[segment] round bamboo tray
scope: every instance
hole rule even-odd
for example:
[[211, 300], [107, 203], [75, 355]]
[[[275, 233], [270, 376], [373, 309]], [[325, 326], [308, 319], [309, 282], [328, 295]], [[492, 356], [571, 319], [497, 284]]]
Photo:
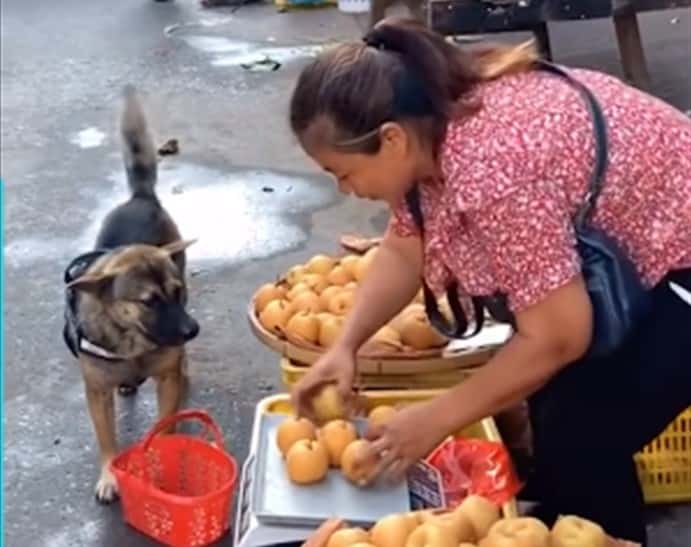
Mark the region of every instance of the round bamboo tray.
[[[361, 351], [358, 355], [358, 369], [360, 373], [371, 374], [405, 375], [419, 373], [423, 370], [429, 373], [476, 367], [485, 363], [497, 349], [488, 348], [477, 351], [445, 357], [443, 353], [445, 346], [437, 348], [422, 351], [408, 350], [385, 352], [375, 352]], [[281, 336], [266, 329], [259, 321], [254, 310], [254, 301], [249, 304], [247, 313], [250, 326], [252, 331], [259, 341], [282, 356], [294, 362], [309, 366], [319, 359], [324, 352], [324, 348], [301, 341], [291, 340], [285, 336]]]

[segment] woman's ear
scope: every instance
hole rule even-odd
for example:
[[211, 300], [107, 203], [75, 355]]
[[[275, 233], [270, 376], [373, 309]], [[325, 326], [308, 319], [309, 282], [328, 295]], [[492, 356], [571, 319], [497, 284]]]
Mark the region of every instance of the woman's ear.
[[409, 137], [407, 132], [402, 125], [396, 122], [385, 122], [380, 129], [380, 134], [381, 148], [386, 152], [396, 157], [403, 157], [407, 154], [409, 147]]

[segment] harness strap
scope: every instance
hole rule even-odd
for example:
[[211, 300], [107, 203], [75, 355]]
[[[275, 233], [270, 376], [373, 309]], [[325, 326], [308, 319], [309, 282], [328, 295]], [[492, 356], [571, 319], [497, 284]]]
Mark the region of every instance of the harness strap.
[[[65, 304], [63, 334], [63, 341], [76, 359], [81, 354], [108, 361], [123, 361], [121, 357], [89, 341], [84, 334], [77, 316], [78, 293], [74, 288], [65, 287]], [[81, 277], [97, 259], [111, 251], [106, 249], [97, 249], [78, 256], [70, 262], [64, 272], [63, 279], [66, 285]]]

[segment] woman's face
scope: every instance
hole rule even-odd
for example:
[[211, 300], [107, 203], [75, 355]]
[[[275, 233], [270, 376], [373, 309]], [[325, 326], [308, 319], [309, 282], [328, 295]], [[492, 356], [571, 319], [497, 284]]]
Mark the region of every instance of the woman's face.
[[377, 153], [372, 154], [349, 152], [343, 152], [326, 145], [308, 147], [307, 152], [324, 170], [334, 176], [340, 191], [345, 194], [353, 194], [360, 198], [385, 201], [392, 206], [397, 205], [416, 180], [423, 177], [421, 170], [421, 158], [405, 129], [397, 124], [384, 124], [380, 131], [381, 145]]

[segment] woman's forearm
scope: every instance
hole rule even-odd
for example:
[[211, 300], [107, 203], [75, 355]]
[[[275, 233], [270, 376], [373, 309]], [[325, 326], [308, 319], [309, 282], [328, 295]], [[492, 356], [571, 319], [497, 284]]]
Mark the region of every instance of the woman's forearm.
[[536, 345], [517, 334], [484, 366], [479, 368], [471, 377], [442, 395], [432, 403], [436, 406], [436, 414], [445, 422], [439, 427], [450, 434], [488, 416], [492, 416], [525, 399], [537, 391], [567, 363], [560, 354], [547, 348]]
[[422, 270], [422, 246], [418, 237], [401, 238], [389, 232], [381, 244], [366, 276], [356, 293], [355, 302], [349, 314], [338, 344], [345, 349], [355, 352], [380, 328], [396, 315], [412, 300], [419, 289]]
[[439, 406], [435, 410], [447, 423], [441, 426], [451, 433], [487, 416], [491, 416], [528, 397], [537, 391], [564, 367], [582, 357], [589, 346], [592, 333], [592, 309], [583, 279], [580, 275], [562, 287], [555, 290], [542, 301], [517, 315], [517, 331], [507, 343], [482, 367], [468, 379], [437, 399], [433, 404]]

